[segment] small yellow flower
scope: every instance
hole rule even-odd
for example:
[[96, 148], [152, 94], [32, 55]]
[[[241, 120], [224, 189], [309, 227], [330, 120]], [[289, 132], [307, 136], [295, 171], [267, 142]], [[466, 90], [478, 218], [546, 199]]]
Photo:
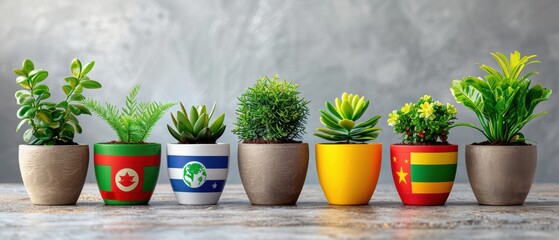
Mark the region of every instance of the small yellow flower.
[[389, 126], [393, 126], [397, 123], [399, 116], [396, 111], [393, 111], [393, 112], [389, 114], [389, 119], [387, 121]]
[[436, 101], [435, 104], [435, 105], [440, 106], [442, 106], [442, 103], [440, 101]]
[[419, 112], [421, 113], [420, 116], [420, 117], [425, 118], [434, 119], [435, 116], [432, 114], [434, 114], [434, 110], [433, 106], [429, 103], [428, 102], [424, 102], [424, 103], [420, 105], [421, 110], [420, 108]]
[[431, 100], [431, 96], [427, 95], [424, 95], [424, 96], [420, 98], [420, 100], [427, 101]]
[[456, 115], [457, 111], [455, 107], [449, 103], [447, 103], [447, 106], [446, 106], [449, 113], [454, 115], [455, 113]]
[[407, 103], [401, 108], [401, 111], [405, 114], [407, 114], [411, 109], [411, 105]]

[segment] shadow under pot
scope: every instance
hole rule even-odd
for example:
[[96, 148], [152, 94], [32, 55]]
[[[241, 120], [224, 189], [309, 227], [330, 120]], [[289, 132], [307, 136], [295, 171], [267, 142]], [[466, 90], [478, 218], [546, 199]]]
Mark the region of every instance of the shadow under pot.
[[537, 148], [535, 145], [519, 146], [500, 146], [478, 145], [466, 145], [466, 165], [469, 181], [478, 203], [484, 205], [495, 205], [499, 206], [516, 205], [522, 205], [527, 197], [531, 188], [535, 174], [537, 162]]
[[168, 172], [172, 188], [179, 204], [194, 205], [212, 205], [217, 203], [223, 191], [228, 174], [230, 148], [230, 144], [167, 144], [167, 158]]
[[309, 149], [307, 143], [269, 144], [251, 144], [241, 143], [238, 147], [238, 159], [240, 175], [245, 190], [251, 203], [255, 205], [294, 205], [297, 201], [303, 187], [308, 169]]
[[438, 205], [445, 205], [454, 183], [457, 167], [458, 145], [406, 145], [392, 144], [390, 147], [391, 154], [390, 158], [393, 180], [399, 195], [403, 203], [407, 205], [417, 205], [421, 206]]
[[318, 176], [321, 187], [329, 203], [333, 205], [364, 205], [368, 204], [376, 188], [381, 168], [382, 154], [382, 144], [374, 143], [376, 144], [316, 144], [316, 163]]
[[59, 145], [55, 146], [19, 145], [19, 165], [24, 185], [32, 203], [38, 205], [71, 205], [76, 204], [83, 188], [87, 172], [89, 161], [89, 145]]
[[161, 145], [156, 143], [142, 144], [119, 144], [99, 143], [94, 145], [94, 160], [95, 174], [100, 193], [106, 205], [143, 205], [148, 204], [156, 185], [159, 173], [160, 165]]

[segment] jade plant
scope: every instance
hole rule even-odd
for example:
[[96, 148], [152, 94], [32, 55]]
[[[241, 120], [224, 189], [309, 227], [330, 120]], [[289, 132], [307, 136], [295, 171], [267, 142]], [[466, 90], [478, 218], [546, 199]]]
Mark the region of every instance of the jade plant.
[[272, 79], [265, 77], [260, 77], [257, 81], [255, 85], [247, 89], [239, 98], [238, 108], [236, 112], [238, 116], [235, 126], [232, 132], [238, 135], [239, 139], [246, 143], [280, 143], [299, 142], [305, 132], [305, 128], [306, 120], [309, 114], [309, 110], [307, 106], [309, 102], [305, 99], [300, 97], [297, 89], [300, 85], [284, 80], [279, 80], [277, 73]]
[[210, 113], [206, 113], [207, 109], [205, 105], [201, 105], [197, 107], [191, 106], [190, 111], [190, 117], [188, 114], [182, 103], [180, 103], [181, 111], [177, 111], [176, 118], [171, 112], [171, 116], [174, 128], [169, 125], [167, 125], [168, 130], [172, 136], [182, 144], [215, 144], [218, 138], [221, 137], [224, 132], [226, 127], [224, 123], [225, 114], [221, 114], [214, 122], [210, 124], [216, 105], [214, 103]]
[[116, 108], [116, 106], [108, 103], [102, 104], [98, 101], [93, 99], [88, 99], [82, 100], [85, 106], [103, 120], [114, 130], [118, 137], [119, 141], [114, 141], [111, 143], [136, 144], [146, 143], [145, 141], [150, 134], [154, 126], [162, 117], [167, 110], [177, 103], [144, 102], [138, 102], [136, 98], [140, 89], [140, 85], [136, 85], [126, 98], [126, 107], [124, 107], [120, 110]]
[[14, 69], [14, 73], [17, 75], [16, 82], [24, 89], [16, 91], [15, 96], [17, 104], [21, 106], [17, 112], [17, 117], [21, 120], [16, 129], [18, 132], [23, 125], [27, 124], [31, 127], [25, 131], [23, 135], [23, 140], [29, 144], [34, 145], [73, 145], [77, 144], [73, 140], [76, 133], [82, 133], [82, 128], [77, 118], [81, 114], [91, 115], [90, 111], [81, 103], [84, 98], [83, 89], [96, 89], [101, 88], [101, 83], [91, 79], [86, 75], [93, 69], [94, 61], [90, 62], [82, 67], [81, 62], [77, 59], [72, 60], [70, 68], [72, 75], [65, 78], [66, 84], [61, 87], [65, 95], [64, 101], [56, 102], [52, 102], [48, 101], [51, 95], [50, 88], [46, 85], [41, 83], [49, 76], [48, 71], [41, 69], [35, 69], [33, 62], [29, 59], [25, 59], [21, 68]]
[[514, 51], [508, 59], [504, 54], [497, 52], [491, 54], [500, 67], [501, 72], [490, 66], [482, 64], [480, 68], [488, 74], [484, 78], [468, 76], [460, 80], [454, 80], [450, 89], [457, 102], [462, 104], [474, 112], [482, 128], [472, 123], [456, 123], [455, 126], [468, 126], [481, 132], [487, 139], [487, 144], [501, 145], [514, 144], [525, 144], [526, 139], [521, 130], [528, 122], [538, 117], [545, 116], [547, 112], [534, 113], [536, 106], [541, 102], [548, 100], [552, 93], [551, 89], [543, 88], [540, 84], [530, 87], [531, 83], [530, 77], [538, 72], [530, 72], [521, 76], [522, 71], [526, 66], [537, 63], [536, 55], [522, 56], [519, 51]]
[[399, 110], [395, 110], [389, 114], [388, 125], [395, 127], [393, 132], [402, 134], [401, 140], [406, 144], [435, 144], [439, 141], [446, 145], [450, 128], [451, 128], [457, 112], [455, 107], [448, 103], [445, 105], [438, 101], [434, 101], [431, 96], [425, 95], [419, 99], [416, 103], [407, 103]]
[[344, 143], [361, 142], [374, 141], [377, 137], [381, 128], [375, 127], [381, 117], [382, 116], [375, 116], [367, 120], [360, 123], [356, 122], [363, 116], [369, 105], [369, 100], [366, 100], [364, 96], [360, 96], [356, 94], [349, 94], [345, 91], [340, 98], [335, 98], [335, 106], [329, 102], [326, 102], [326, 107], [329, 111], [320, 110], [321, 114], [320, 121], [327, 128], [318, 128], [314, 135], [329, 141], [334, 141]]

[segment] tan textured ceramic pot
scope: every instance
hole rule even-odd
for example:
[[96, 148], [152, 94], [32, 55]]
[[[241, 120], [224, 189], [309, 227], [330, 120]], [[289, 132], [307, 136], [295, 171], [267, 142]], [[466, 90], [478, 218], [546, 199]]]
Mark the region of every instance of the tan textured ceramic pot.
[[497, 146], [475, 145], [466, 145], [466, 164], [469, 181], [478, 203], [484, 205], [497, 205], [501, 206], [512, 205], [523, 205], [532, 185], [535, 173], [537, 160], [537, 147], [533, 145], [527, 146]]
[[281, 144], [244, 144], [239, 144], [238, 151], [238, 157], [240, 176], [245, 190], [251, 203], [257, 205], [292, 205], [296, 203], [303, 187], [307, 172], [309, 155], [309, 148], [307, 143]]
[[89, 160], [89, 145], [83, 145], [43, 146], [29, 145], [19, 145], [19, 164], [23, 182], [32, 203], [38, 205], [69, 205], [76, 204], [81, 192], [86, 178]]

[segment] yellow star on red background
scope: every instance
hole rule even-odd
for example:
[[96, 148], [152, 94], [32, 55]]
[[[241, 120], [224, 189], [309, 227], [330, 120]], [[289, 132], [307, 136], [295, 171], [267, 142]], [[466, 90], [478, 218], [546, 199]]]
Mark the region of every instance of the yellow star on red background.
[[394, 163], [395, 162], [397, 162], [397, 159], [395, 155], [393, 158]]
[[401, 167], [399, 172], [396, 172], [399, 177], [399, 181], [397, 182], [401, 183], [402, 181], [406, 184], [407, 184], [406, 175], [407, 177], [408, 173], [404, 172], [402, 167]]

